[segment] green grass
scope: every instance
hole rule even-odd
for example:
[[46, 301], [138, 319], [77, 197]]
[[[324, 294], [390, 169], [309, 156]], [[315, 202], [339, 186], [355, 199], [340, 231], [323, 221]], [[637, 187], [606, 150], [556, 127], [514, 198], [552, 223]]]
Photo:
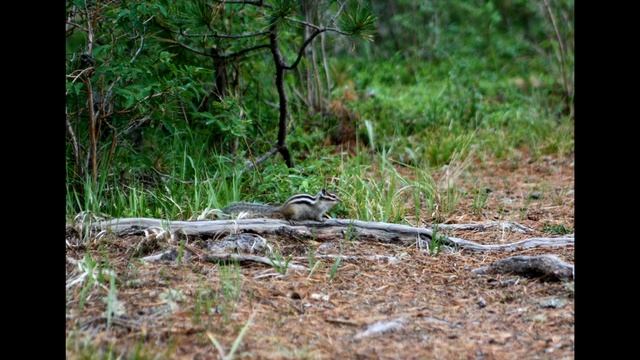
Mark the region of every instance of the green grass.
[[573, 230], [561, 224], [554, 225], [552, 224], [545, 224], [543, 228], [543, 232], [550, 234], [557, 235], [564, 235], [573, 233]]
[[[331, 282], [335, 279], [342, 264], [343, 245], [343, 241], [340, 241], [339, 246], [339, 253], [331, 267], [327, 276], [328, 276], [328, 281]], [[349, 241], [348, 238], [347, 241]]]
[[316, 255], [316, 251], [315, 247], [308, 247], [307, 252], [307, 258], [309, 271], [308, 278], [312, 278], [311, 277], [316, 270], [321, 266], [322, 266], [322, 262], [317, 260]]
[[217, 340], [211, 332], [207, 332], [207, 336], [210, 340], [213, 346], [218, 352], [220, 356], [223, 360], [229, 360], [234, 359], [234, 356], [238, 349], [245, 335], [249, 328], [252, 324], [253, 318], [255, 314], [252, 314], [245, 324], [241, 329], [236, 338], [232, 344], [230, 349], [228, 353], [226, 353], [223, 347]]
[[114, 316], [119, 316], [124, 314], [124, 307], [122, 303], [117, 299], [117, 289], [115, 283], [115, 276], [110, 277], [110, 284], [109, 291], [106, 297], [103, 299], [106, 304], [105, 316], [107, 320], [107, 329], [111, 328], [112, 321]]
[[138, 341], [136, 345], [129, 349], [117, 349], [115, 344], [110, 344], [104, 347], [99, 347], [94, 344], [88, 339], [80, 339], [72, 331], [67, 338], [67, 355], [74, 354], [70, 359], [87, 360], [114, 360], [118, 359], [137, 360], [170, 359], [175, 350], [172, 346], [160, 351], [146, 344], [144, 340]]
[[441, 246], [443, 242], [443, 238], [445, 237], [440, 231], [438, 227], [439, 226], [433, 226], [432, 238], [429, 245], [429, 251], [431, 255], [437, 255], [440, 251]]
[[242, 295], [242, 288], [243, 280], [239, 264], [231, 263], [227, 265], [221, 265], [218, 267], [219, 275], [219, 307], [225, 321], [228, 321], [230, 316], [235, 310]]
[[[456, 176], [435, 183], [433, 175], [447, 168], [464, 168], [470, 159], [503, 159], [518, 162], [524, 153], [536, 158], [545, 155], [566, 156], [574, 151], [573, 123], [559, 112], [554, 80], [541, 59], [525, 58], [519, 62], [495, 63], [480, 59], [459, 57], [450, 61], [416, 64], [400, 58], [391, 61], [335, 60], [334, 75], [338, 82], [333, 97], [340, 99], [345, 88], [351, 86], [359, 95], [371, 90], [375, 95], [346, 103], [361, 115], [356, 123], [359, 146], [355, 154], [338, 153], [335, 149], [323, 146], [322, 120], [310, 128], [302, 118], [295, 118], [288, 138], [297, 166], [292, 169], [286, 168], [279, 154], [268, 160], [257, 170], [244, 171], [251, 140], [240, 139], [237, 152], [232, 155], [210, 146], [212, 140], [207, 132], [186, 128], [148, 129], [141, 149], [133, 150], [124, 145], [117, 148], [110, 164], [101, 163], [97, 182], [93, 183], [89, 177], [78, 178], [69, 167], [66, 196], [68, 220], [79, 212], [116, 217], [155, 217], [165, 219], [194, 219], [206, 209], [218, 209], [236, 200], [280, 203], [293, 194], [303, 192], [314, 194], [323, 187], [338, 192], [343, 201], [331, 211], [333, 215], [358, 219], [408, 223], [408, 217], [424, 218], [428, 221], [442, 220], [455, 211], [462, 194]], [[475, 192], [474, 211], [480, 214], [486, 203], [486, 194]], [[303, 118], [305, 112], [294, 112], [296, 100], [292, 100], [292, 114]], [[525, 87], [513, 79], [536, 78], [536, 82], [524, 80]], [[259, 149], [251, 149], [254, 156], [261, 154]]]
[[[338, 256], [335, 260], [329, 271], [328, 278], [329, 282], [332, 282], [336, 277], [341, 266], [342, 262], [342, 257]], [[341, 254], [342, 253], [338, 254], [341, 255]]]
[[208, 325], [210, 325], [211, 315], [215, 314], [215, 306], [218, 300], [217, 294], [205, 285], [202, 285], [197, 288], [195, 295], [194, 306], [192, 313], [193, 320], [195, 324], [201, 324], [203, 315], [208, 321], [209, 319]]
[[487, 204], [488, 199], [489, 195], [489, 190], [485, 188], [479, 188], [474, 191], [474, 194], [472, 208], [475, 215], [482, 215], [482, 213]]
[[289, 265], [293, 257], [292, 253], [285, 257], [280, 251], [280, 250], [276, 248], [271, 253], [270, 251], [268, 255], [271, 263], [274, 269], [279, 273], [283, 275], [286, 275]]
[[[469, 193], [461, 186], [466, 170], [474, 161], [490, 163], [495, 159], [511, 163], [514, 169], [530, 157], [535, 160], [546, 155], [567, 156], [574, 152], [574, 123], [563, 112], [564, 101], [550, 43], [539, 34], [544, 17], [527, 17], [526, 26], [514, 16], [502, 22], [492, 6], [503, 2], [461, 2], [421, 4], [421, 17], [401, 13], [385, 25], [402, 26], [394, 41], [405, 40], [416, 20], [430, 31], [419, 33], [420, 42], [402, 43], [398, 52], [379, 42], [361, 44], [368, 52], [348, 52], [340, 58], [330, 50], [331, 98], [359, 115], [354, 122], [356, 145], [352, 152], [326, 145], [331, 134], [340, 131], [338, 115], [311, 114], [304, 100], [307, 85], [298, 81], [294, 70], [285, 79], [290, 114], [287, 143], [297, 166], [289, 170], [278, 153], [251, 172], [245, 169], [246, 160], [256, 158], [275, 145], [278, 110], [271, 60], [257, 55], [237, 69], [238, 91], [219, 102], [213, 101], [205, 112], [195, 110], [212, 85], [213, 73], [209, 58], [180, 54], [146, 36], [144, 50], [133, 64], [130, 43], [109, 44], [135, 16], [118, 10], [104, 13], [108, 32], [97, 31], [95, 90], [99, 93], [119, 75], [124, 80], [114, 87], [114, 114], [101, 122], [98, 147], [98, 175], [95, 183], [90, 175], [76, 173], [70, 140], [67, 148], [66, 219], [71, 222], [78, 213], [84, 241], [90, 240], [89, 226], [101, 217], [152, 217], [167, 220], [194, 219], [209, 210], [219, 209], [234, 201], [281, 203], [294, 193], [316, 193], [322, 188], [338, 193], [342, 200], [329, 215], [345, 218], [423, 225], [442, 222], [458, 212], [463, 196], [471, 196], [473, 214], [481, 217], [490, 199], [482, 181], [473, 181]], [[218, 265], [218, 283], [197, 284], [192, 314], [194, 324], [205, 322], [207, 331], [199, 335], [211, 352], [226, 358], [236, 357], [245, 335], [250, 329], [252, 317], [244, 324], [229, 323], [242, 299], [252, 301], [238, 264]], [[116, 285], [132, 283], [116, 278], [104, 254], [87, 255], [79, 264], [85, 277], [72, 291], [79, 291], [79, 310], [100, 292], [109, 326], [120, 310]], [[113, 345], [96, 347], [91, 339], [79, 339], [70, 328], [66, 351], [79, 359], [146, 359], [175, 357], [175, 343], [162, 354], [144, 342], [123, 350]], [[68, 81], [68, 112], [81, 148], [81, 166], [86, 166], [89, 146], [88, 121], [84, 83]], [[330, 262], [319, 261], [314, 248], [308, 248], [309, 277], [322, 271], [326, 282], [335, 281], [343, 264], [340, 256]], [[540, 192], [554, 205], [566, 206], [566, 189], [547, 188]], [[159, 296], [173, 307], [184, 306], [182, 292], [168, 288]], [[283, 55], [290, 61], [296, 50], [294, 33], [282, 33]], [[235, 326], [236, 338], [231, 344], [220, 343], [210, 330], [228, 329]], [[284, 274], [290, 260], [278, 250], [270, 255], [276, 272]], [[434, 256], [442, 249], [444, 231], [435, 227], [429, 249]], [[574, 231], [565, 225], [545, 224], [544, 233], [563, 236]], [[314, 353], [303, 347], [283, 350], [283, 357], [313, 357]], [[79, 57], [86, 44], [75, 33], [67, 51]], [[340, 242], [340, 254], [358, 238], [351, 228]], [[135, 6], [140, 20], [157, 15], [157, 8]], [[161, 281], [172, 281], [172, 268], [162, 267], [157, 274]], [[427, 23], [421, 20], [437, 15], [443, 24]], [[180, 240], [178, 262], [183, 260], [185, 242]], [[140, 118], [151, 119], [136, 129], [130, 127]], [[536, 199], [527, 199], [520, 215], [525, 218], [528, 205]], [[519, 25], [518, 31], [510, 31], [509, 20]], [[522, 1], [507, 6], [522, 11]], [[154, 92], [162, 96], [140, 101]], [[330, 39], [328, 49], [341, 44]]]

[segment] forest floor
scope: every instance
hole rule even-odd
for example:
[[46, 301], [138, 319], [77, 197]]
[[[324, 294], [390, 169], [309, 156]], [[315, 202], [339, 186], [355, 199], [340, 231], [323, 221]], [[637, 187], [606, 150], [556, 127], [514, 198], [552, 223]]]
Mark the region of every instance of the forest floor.
[[[79, 247], [67, 247], [67, 282], [80, 276], [78, 262], [88, 255], [116, 273], [117, 301], [107, 301], [110, 284], [108, 280], [97, 285], [84, 281], [67, 288], [67, 355], [69, 359], [102, 357], [107, 354], [129, 358], [212, 359], [229, 352], [244, 326], [248, 324], [235, 353], [236, 358], [282, 358], [497, 359], [569, 359], [574, 357], [574, 282], [554, 282], [511, 275], [476, 275], [470, 271], [507, 256], [552, 253], [570, 263], [574, 264], [574, 247], [523, 250], [513, 253], [482, 253], [463, 250], [443, 251], [434, 256], [420, 248], [369, 242], [348, 241], [321, 243], [292, 241], [285, 238], [267, 238], [286, 254], [293, 254], [295, 263], [309, 264], [308, 249], [314, 248], [316, 255], [338, 253], [341, 244], [343, 255], [386, 255], [396, 257], [398, 261], [374, 260], [343, 261], [336, 270], [334, 260], [317, 258], [318, 265], [313, 272], [290, 271], [285, 277], [266, 265], [224, 266], [184, 257], [181, 262], [141, 262], [138, 258], [164, 250], [157, 247], [146, 247], [143, 236], [116, 237], [108, 235]], [[480, 232], [454, 231], [451, 235], [485, 244], [506, 243], [529, 237], [550, 237], [574, 230], [574, 185], [573, 158], [543, 157], [535, 160], [474, 162], [462, 178], [462, 186], [477, 187], [478, 183], [491, 190], [480, 209], [472, 194], [461, 199], [456, 208], [446, 219], [446, 223], [469, 223], [508, 220], [536, 229], [533, 234], [522, 234], [498, 229]], [[379, 321], [392, 323], [390, 331], [369, 335], [365, 329]], [[115, 310], [109, 328], [104, 314], [107, 306]], [[67, 243], [74, 243], [71, 232]], [[219, 343], [220, 351], [211, 339]]]

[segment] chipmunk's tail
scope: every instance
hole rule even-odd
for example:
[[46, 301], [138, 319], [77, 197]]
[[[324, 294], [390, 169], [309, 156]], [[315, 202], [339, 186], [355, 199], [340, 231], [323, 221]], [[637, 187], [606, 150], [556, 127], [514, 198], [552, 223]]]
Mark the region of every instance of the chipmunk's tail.
[[230, 215], [234, 215], [245, 214], [242, 217], [270, 216], [280, 208], [271, 205], [255, 203], [238, 202], [230, 205], [222, 209], [223, 212]]

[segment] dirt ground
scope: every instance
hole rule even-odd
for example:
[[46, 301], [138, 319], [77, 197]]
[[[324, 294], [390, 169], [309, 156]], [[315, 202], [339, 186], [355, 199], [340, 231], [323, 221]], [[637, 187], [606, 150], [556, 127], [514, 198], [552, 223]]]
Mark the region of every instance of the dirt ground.
[[[76, 262], [89, 253], [117, 272], [117, 298], [123, 306], [108, 328], [104, 315], [109, 282], [91, 287], [80, 284], [67, 289], [67, 355], [70, 360], [109, 350], [128, 359], [137, 352], [138, 358], [205, 359], [221, 358], [212, 338], [228, 353], [244, 325], [251, 320], [235, 354], [237, 358], [287, 359], [292, 358], [329, 359], [342, 358], [424, 359], [561, 359], [574, 357], [574, 299], [573, 282], [550, 282], [511, 275], [475, 275], [471, 270], [508, 256], [552, 253], [570, 263], [574, 264], [574, 248], [534, 249], [512, 253], [483, 253], [445, 249], [434, 257], [420, 248], [369, 242], [342, 241], [342, 255], [389, 255], [397, 260], [346, 260], [333, 272], [334, 260], [317, 258], [319, 264], [310, 276], [308, 271], [291, 271], [284, 277], [266, 264], [244, 264], [233, 272], [220, 265], [185, 257], [183, 261], [144, 263], [138, 257], [162, 251], [162, 245], [148, 245], [142, 236], [114, 237], [108, 235], [81, 247], [70, 246], [67, 250], [67, 280], [74, 279], [80, 274]], [[445, 220], [449, 223], [469, 223], [508, 219], [536, 230], [534, 234], [521, 234], [497, 229], [483, 232], [459, 231], [451, 235], [485, 244], [506, 243], [529, 237], [554, 237], [553, 230], [563, 227], [573, 233], [574, 207], [573, 159], [544, 157], [535, 161], [489, 163], [474, 162], [460, 181], [470, 189], [482, 186], [489, 189], [485, 208], [474, 208], [474, 195], [470, 193], [462, 198], [457, 207]], [[267, 238], [286, 254], [293, 254], [295, 263], [309, 265], [308, 249], [314, 248], [316, 255], [339, 253], [339, 243], [293, 242], [287, 239]], [[392, 325], [390, 330], [368, 336], [367, 329], [378, 321]], [[195, 241], [190, 245], [199, 247], [203, 242]]]

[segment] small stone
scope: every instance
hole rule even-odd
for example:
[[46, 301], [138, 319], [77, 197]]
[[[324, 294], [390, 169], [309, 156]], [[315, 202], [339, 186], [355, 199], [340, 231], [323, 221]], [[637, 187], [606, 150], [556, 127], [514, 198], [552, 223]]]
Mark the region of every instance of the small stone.
[[529, 195], [529, 199], [530, 199], [536, 200], [542, 198], [542, 193], [540, 192], [533, 192]]
[[487, 306], [486, 300], [484, 298], [480, 297], [479, 297], [477, 301], [478, 306], [481, 308], [483, 308]]
[[575, 286], [573, 280], [572, 282], [568, 282], [564, 284], [565, 291], [566, 290], [570, 292], [573, 293], [575, 292]]
[[566, 301], [562, 299], [558, 298], [549, 298], [543, 300], [539, 302], [540, 307], [545, 308], [559, 308], [563, 307], [566, 303]]
[[172, 249], [168, 251], [163, 253], [160, 258], [160, 260], [167, 261], [174, 261], [177, 259], [178, 255], [178, 251], [176, 249]]
[[536, 322], [543, 323], [547, 321], [547, 316], [543, 314], [538, 314], [534, 316], [531, 319]]
[[506, 197], [505, 197], [501, 199], [501, 202], [506, 205], [509, 205], [513, 203], [514, 201], [513, 199]]
[[329, 301], [329, 296], [327, 293], [326, 295], [324, 294], [313, 293], [309, 295], [312, 300], [321, 300], [327, 302]]
[[503, 280], [498, 283], [498, 285], [502, 287], [506, 287], [519, 284], [520, 279], [518, 278], [513, 278], [509, 279]]
[[509, 332], [502, 332], [495, 334], [489, 341], [490, 344], [497, 344], [504, 345], [509, 339], [513, 337], [513, 336], [514, 335]]
[[329, 242], [324, 242], [318, 247], [317, 252], [318, 253], [330, 253], [335, 250], [335, 246], [333, 243]]

